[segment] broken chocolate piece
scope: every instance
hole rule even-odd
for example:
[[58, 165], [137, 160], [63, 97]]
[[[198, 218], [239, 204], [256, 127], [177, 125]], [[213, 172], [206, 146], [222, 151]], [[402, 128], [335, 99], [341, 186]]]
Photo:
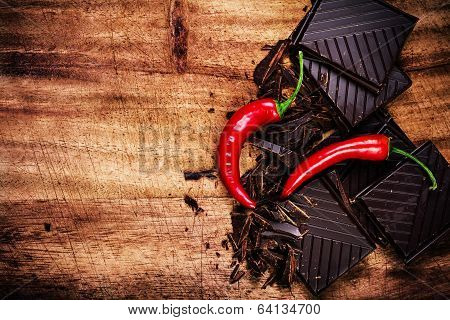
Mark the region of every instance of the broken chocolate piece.
[[410, 263], [448, 231], [450, 227], [450, 168], [448, 163], [432, 143], [428, 142], [413, 152], [435, 175], [438, 185], [438, 190], [429, 190], [430, 182], [419, 166], [409, 161], [404, 162], [386, 177], [370, 186], [358, 196], [361, 205], [370, 212], [390, 240], [404, 259], [406, 263]]
[[306, 17], [300, 24], [292, 36], [293, 43], [300, 46], [305, 50], [331, 64], [339, 71], [346, 73], [347, 77], [359, 82], [374, 92], [379, 92], [386, 80], [400, 53], [407, 38], [412, 31], [418, 19], [380, 0], [317, 0]]
[[330, 190], [321, 179], [315, 179], [305, 185], [291, 197], [295, 203], [308, 213], [310, 219], [302, 225], [301, 230], [308, 230], [301, 240], [298, 273], [314, 294], [318, 294], [360, 261], [375, 249], [374, 245], [364, 236], [348, 215], [346, 211], [336, 198], [337, 190]]

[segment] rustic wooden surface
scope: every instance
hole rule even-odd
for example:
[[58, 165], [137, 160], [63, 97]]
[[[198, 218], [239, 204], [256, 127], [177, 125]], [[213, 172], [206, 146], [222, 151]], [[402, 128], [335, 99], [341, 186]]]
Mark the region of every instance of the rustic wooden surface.
[[[302, 284], [296, 284], [291, 290], [275, 287], [260, 289], [261, 284], [247, 278], [234, 285], [228, 285], [231, 254], [219, 245], [230, 226], [231, 201], [221, 184], [215, 180], [183, 181], [183, 171], [213, 168], [217, 137], [225, 121], [225, 113], [255, 97], [256, 89], [251, 78], [255, 65], [265, 54], [260, 47], [288, 36], [304, 14], [305, 0], [186, 0], [112, 1], [88, 0], [18, 1], [0, 0], [0, 296], [8, 298], [265, 298], [313, 298]], [[414, 141], [432, 140], [450, 160], [449, 28], [449, 6], [440, 1], [394, 0], [393, 4], [421, 18], [403, 52], [401, 62], [414, 82], [413, 87], [393, 103], [390, 109], [400, 125]], [[405, 267], [390, 249], [378, 249], [322, 294], [320, 298], [445, 298], [450, 296], [450, 242], [448, 236], [425, 257], [410, 267]], [[184, 193], [198, 198], [205, 212], [196, 217], [183, 201]]]

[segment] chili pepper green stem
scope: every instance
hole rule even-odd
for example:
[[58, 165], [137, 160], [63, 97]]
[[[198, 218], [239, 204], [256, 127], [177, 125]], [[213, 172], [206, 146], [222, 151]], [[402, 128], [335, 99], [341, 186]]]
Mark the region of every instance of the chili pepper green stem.
[[430, 179], [433, 185], [429, 188], [434, 191], [437, 187], [437, 182], [435, 177], [431, 170], [422, 162], [420, 160], [409, 153], [395, 147], [392, 147], [391, 152], [404, 156], [410, 159], [416, 163], [426, 172]]
[[276, 104], [277, 106], [277, 111], [281, 119], [289, 107], [294, 101], [300, 90], [303, 80], [303, 52], [299, 50], [299, 64], [300, 70], [299, 77], [296, 88], [292, 94], [287, 100], [283, 102], [278, 102], [278, 100]]

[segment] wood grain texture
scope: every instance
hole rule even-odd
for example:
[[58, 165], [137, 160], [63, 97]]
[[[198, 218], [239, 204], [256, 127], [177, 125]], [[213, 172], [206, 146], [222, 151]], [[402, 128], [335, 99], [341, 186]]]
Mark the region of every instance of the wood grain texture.
[[[230, 228], [231, 200], [218, 180], [184, 181], [183, 170], [213, 169], [217, 138], [226, 120], [225, 114], [253, 98], [257, 92], [251, 76], [256, 63], [266, 54], [260, 47], [288, 36], [304, 14], [305, 1], [232, 0], [112, 1], [6, 1], [0, 0], [0, 225], [0, 295], [9, 298], [274, 298], [313, 298], [300, 283], [291, 290], [275, 287], [260, 289], [261, 284], [247, 277], [232, 286], [228, 284], [231, 253], [219, 245]], [[450, 157], [450, 96], [448, 92], [450, 52], [448, 38], [448, 8], [439, 1], [393, 1], [391, 3], [421, 18], [402, 54], [401, 62], [413, 80], [413, 86], [389, 107], [398, 123], [415, 142], [431, 139], [449, 161]], [[425, 257], [407, 269], [390, 249], [379, 249], [322, 294], [322, 298], [443, 298], [450, 295], [450, 245], [447, 237]], [[181, 199], [187, 193], [198, 198], [205, 212], [196, 217]], [[256, 152], [247, 147], [242, 158], [244, 168], [251, 165]]]

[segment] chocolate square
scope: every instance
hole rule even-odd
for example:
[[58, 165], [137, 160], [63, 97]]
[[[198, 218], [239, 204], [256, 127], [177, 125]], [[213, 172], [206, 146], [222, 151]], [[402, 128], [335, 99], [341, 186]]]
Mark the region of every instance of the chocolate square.
[[374, 245], [369, 241], [352, 220], [339, 200], [336, 190], [331, 190], [331, 186], [322, 177], [308, 183], [291, 196], [291, 200], [309, 215], [309, 219], [300, 226], [302, 233], [307, 231], [301, 240], [298, 273], [303, 280], [314, 294], [318, 294], [374, 250]]
[[429, 179], [418, 165], [409, 160], [398, 166], [395, 170], [382, 180], [369, 187], [359, 195], [360, 202], [372, 215], [407, 263], [412, 261], [445, 233], [447, 232], [450, 226], [450, 168], [448, 163], [432, 143], [428, 142], [416, 150], [414, 154], [434, 173], [438, 184], [438, 190], [429, 190], [430, 184]]
[[417, 22], [417, 18], [405, 13], [381, 0], [317, 0], [308, 14], [292, 35], [293, 43], [302, 47], [316, 56], [336, 67], [339, 71], [344, 72], [351, 78], [364, 83], [366, 87], [375, 92], [379, 92], [384, 84], [402, 49], [407, 38]]

